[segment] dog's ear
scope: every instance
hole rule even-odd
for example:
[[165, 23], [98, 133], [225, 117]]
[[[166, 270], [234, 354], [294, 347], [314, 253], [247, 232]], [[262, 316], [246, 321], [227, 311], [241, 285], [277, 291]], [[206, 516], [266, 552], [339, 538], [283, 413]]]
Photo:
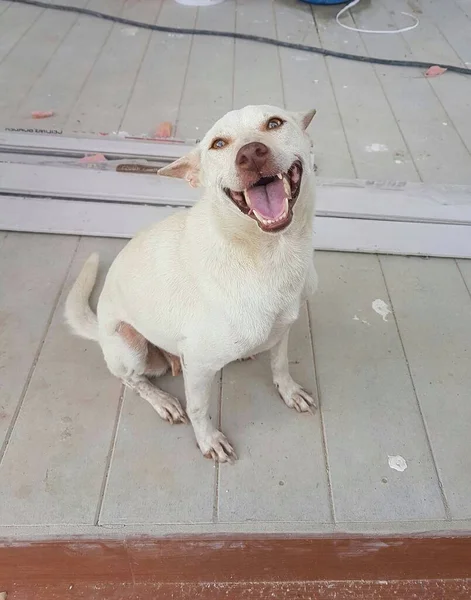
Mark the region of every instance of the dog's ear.
[[295, 119], [299, 124], [302, 129], [305, 130], [308, 128], [312, 120], [316, 114], [316, 109], [312, 109], [312, 110], [306, 113], [302, 112], [296, 113], [293, 115]]
[[190, 153], [178, 159], [172, 163], [162, 168], [158, 172], [158, 174], [164, 176], [185, 179], [191, 187], [198, 187], [200, 184], [200, 155], [199, 150], [192, 150]]

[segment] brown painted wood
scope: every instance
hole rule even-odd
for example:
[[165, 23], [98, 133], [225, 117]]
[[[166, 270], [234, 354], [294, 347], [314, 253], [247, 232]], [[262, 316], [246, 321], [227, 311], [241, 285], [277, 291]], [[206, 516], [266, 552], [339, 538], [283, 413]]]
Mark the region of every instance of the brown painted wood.
[[171, 600], [264, 600], [274, 598], [278, 600], [421, 600], [469, 600], [471, 596], [471, 580], [460, 580], [384, 581], [380, 582], [339, 581], [277, 583], [213, 584], [204, 583], [200, 584], [84, 584], [72, 585], [60, 584], [56, 585], [34, 586], [14, 585], [7, 600]]
[[[411, 537], [312, 537], [266, 537], [240, 537], [173, 540], [130, 540], [127, 545], [135, 580], [167, 582], [182, 581], [192, 582], [201, 580], [203, 573], [205, 581], [301, 581], [324, 580], [376, 579], [426, 579], [430, 577], [432, 567], [434, 578], [450, 579], [471, 577], [471, 537], [445, 537], [439, 538]], [[186, 565], [182, 574], [182, 564]]]
[[109, 541], [79, 540], [62, 540], [25, 543], [5, 543], [0, 546], [0, 591], [9, 591], [8, 600], [66, 600], [80, 598], [108, 600], [126, 597], [134, 600], [199, 598], [203, 600], [276, 598], [290, 600], [317, 599], [408, 600], [471, 599], [471, 535], [443, 535], [439, 536], [332, 536], [328, 537], [254, 536], [199, 536], [176, 538], [133, 538]]

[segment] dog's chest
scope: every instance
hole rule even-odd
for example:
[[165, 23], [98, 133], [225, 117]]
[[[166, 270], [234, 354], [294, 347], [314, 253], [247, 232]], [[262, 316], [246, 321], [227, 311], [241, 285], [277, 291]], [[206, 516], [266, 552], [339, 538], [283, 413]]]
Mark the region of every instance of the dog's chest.
[[287, 329], [299, 316], [301, 300], [306, 280], [307, 266], [299, 263], [296, 267], [277, 272], [269, 271], [243, 281], [234, 282], [234, 287], [237, 291], [231, 306], [231, 333], [242, 354], [258, 353], [271, 347], [280, 339]]

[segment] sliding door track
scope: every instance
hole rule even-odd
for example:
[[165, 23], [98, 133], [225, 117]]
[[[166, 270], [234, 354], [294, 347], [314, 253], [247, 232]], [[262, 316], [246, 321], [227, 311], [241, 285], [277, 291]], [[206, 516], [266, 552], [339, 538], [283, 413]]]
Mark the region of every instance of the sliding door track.
[[[88, 138], [24, 133], [0, 132], [0, 229], [5, 230], [130, 238], [140, 229], [175, 212], [190, 207], [197, 201], [200, 192], [189, 187], [184, 181], [156, 176], [157, 169], [189, 152], [195, 146], [181, 142], [160, 142], [106, 137]], [[317, 216], [314, 223], [316, 249], [471, 258], [471, 186], [408, 183], [387, 181], [337, 180], [319, 178], [317, 192]]]

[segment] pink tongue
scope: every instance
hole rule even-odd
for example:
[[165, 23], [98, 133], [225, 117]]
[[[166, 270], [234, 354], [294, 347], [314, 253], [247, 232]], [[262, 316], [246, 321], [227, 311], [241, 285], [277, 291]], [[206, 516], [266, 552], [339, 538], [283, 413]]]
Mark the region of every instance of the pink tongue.
[[285, 204], [286, 193], [284, 187], [283, 181], [277, 177], [274, 181], [264, 186], [263, 185], [254, 187], [247, 190], [247, 194], [249, 198], [251, 206], [259, 215], [266, 219], [274, 220], [283, 215]]

